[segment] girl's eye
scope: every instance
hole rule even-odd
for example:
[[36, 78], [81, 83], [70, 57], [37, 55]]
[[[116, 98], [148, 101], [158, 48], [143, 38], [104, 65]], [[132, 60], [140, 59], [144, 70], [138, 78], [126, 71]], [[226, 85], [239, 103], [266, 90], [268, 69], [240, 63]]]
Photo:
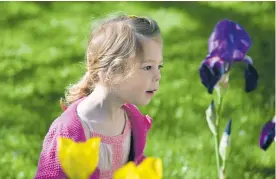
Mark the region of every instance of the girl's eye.
[[153, 67], [151, 66], [147, 66], [143, 69], [148, 70], [149, 70]]

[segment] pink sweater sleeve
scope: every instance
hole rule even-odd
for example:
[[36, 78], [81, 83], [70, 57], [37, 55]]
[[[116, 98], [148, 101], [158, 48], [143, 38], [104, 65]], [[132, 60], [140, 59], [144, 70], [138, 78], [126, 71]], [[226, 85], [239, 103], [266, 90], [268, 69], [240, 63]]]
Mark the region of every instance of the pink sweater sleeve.
[[40, 154], [40, 159], [39, 159], [37, 171], [35, 176], [34, 179], [63, 179], [67, 178], [62, 169], [59, 162], [57, 155], [57, 138], [60, 136], [69, 138], [77, 142], [80, 141], [84, 141], [85, 139], [84, 133], [82, 128], [80, 128], [80, 124], [76, 122], [71, 122], [74, 120], [69, 120], [62, 118], [58, 119], [56, 119], [53, 124], [52, 124], [43, 142], [42, 150]]
[[66, 137], [70, 137], [68, 131], [62, 129], [62, 126], [58, 126], [55, 122], [50, 128], [43, 142], [42, 150], [40, 154], [40, 158], [38, 164], [37, 172], [34, 179], [65, 179], [66, 177], [60, 166], [57, 155], [57, 137], [60, 136]]

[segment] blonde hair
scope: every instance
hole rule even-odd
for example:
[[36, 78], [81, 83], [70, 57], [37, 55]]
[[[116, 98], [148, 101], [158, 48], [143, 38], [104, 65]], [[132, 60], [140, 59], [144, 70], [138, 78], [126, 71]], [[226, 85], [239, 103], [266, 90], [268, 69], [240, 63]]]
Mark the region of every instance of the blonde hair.
[[157, 40], [161, 40], [160, 31], [159, 27], [156, 21], [146, 17], [142, 17], [122, 15], [117, 15], [119, 16], [104, 19], [104, 20], [97, 24], [96, 28], [92, 31], [86, 54], [86, 63], [87, 71], [85, 75], [75, 84], [68, 86], [65, 95], [65, 99], [61, 99], [61, 107], [64, 109], [75, 101], [90, 94], [93, 90], [97, 82], [99, 82], [99, 78], [98, 73], [101, 71], [106, 74], [106, 82], [110, 85], [114, 84], [129, 77], [135, 68], [135, 64], [141, 63], [133, 57], [138, 57], [144, 52], [140, 41], [145, 38], [151, 38]]

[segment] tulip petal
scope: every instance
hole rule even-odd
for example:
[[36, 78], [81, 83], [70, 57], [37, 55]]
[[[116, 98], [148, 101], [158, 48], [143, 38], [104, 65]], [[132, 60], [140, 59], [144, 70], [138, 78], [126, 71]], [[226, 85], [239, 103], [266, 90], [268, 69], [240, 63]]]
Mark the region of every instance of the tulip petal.
[[60, 164], [66, 175], [70, 178], [87, 179], [95, 170], [98, 164], [99, 158], [99, 154], [100, 138], [92, 138], [84, 142], [76, 142], [71, 139], [67, 138], [59, 137], [58, 140], [58, 156], [60, 163]]
[[138, 171], [134, 162], [128, 162], [128, 163], [114, 172], [114, 179], [139, 179], [139, 175]]
[[143, 160], [141, 164], [139, 164], [137, 168], [139, 173], [140, 178], [143, 179], [161, 179], [163, 176], [163, 170], [162, 163], [161, 159], [153, 157], [149, 157], [144, 160]]

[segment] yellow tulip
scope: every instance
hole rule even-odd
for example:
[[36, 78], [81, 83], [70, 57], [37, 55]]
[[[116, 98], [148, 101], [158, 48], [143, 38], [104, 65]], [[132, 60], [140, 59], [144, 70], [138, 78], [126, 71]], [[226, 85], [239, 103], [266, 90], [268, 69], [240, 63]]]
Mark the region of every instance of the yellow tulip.
[[139, 176], [137, 169], [134, 163], [132, 162], [130, 162], [128, 163], [121, 168], [117, 170], [114, 174], [114, 179], [140, 179]]
[[152, 157], [147, 157], [149, 158], [145, 158], [137, 168], [139, 173], [140, 178], [142, 179], [146, 178], [147, 179], [162, 179], [163, 175], [162, 163], [161, 159]]
[[152, 157], [148, 157], [139, 165], [136, 168], [136, 165], [132, 162], [130, 162], [125, 165], [121, 168], [117, 170], [114, 174], [114, 179], [162, 179], [162, 163], [161, 159], [156, 158]]
[[93, 138], [89, 139], [85, 142], [75, 142], [72, 140], [68, 138], [64, 138], [60, 137], [59, 139], [58, 137], [58, 156], [62, 168], [66, 174], [70, 179], [88, 179], [90, 175], [94, 172], [98, 164], [99, 160], [99, 154], [100, 138]]

